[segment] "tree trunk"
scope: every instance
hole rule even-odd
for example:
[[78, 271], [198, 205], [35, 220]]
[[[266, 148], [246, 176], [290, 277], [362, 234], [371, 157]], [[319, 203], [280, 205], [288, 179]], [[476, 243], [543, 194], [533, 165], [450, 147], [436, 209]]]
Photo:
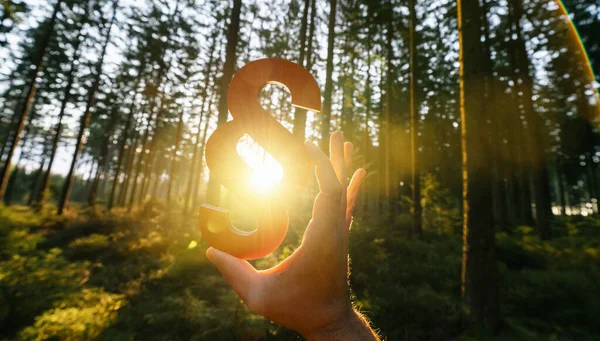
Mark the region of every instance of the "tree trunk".
[[107, 174], [109, 147], [111, 143], [110, 139], [114, 131], [115, 126], [118, 120], [117, 117], [119, 109], [119, 105], [116, 103], [114, 103], [112, 108], [108, 125], [105, 129], [104, 133], [104, 137], [100, 153], [98, 157], [98, 169], [95, 177], [92, 183], [88, 196], [88, 205], [93, 208], [95, 207], [100, 178]]
[[118, 6], [118, 0], [115, 0], [113, 4], [113, 11], [111, 20], [105, 36], [105, 39], [102, 48], [100, 59], [96, 65], [95, 76], [92, 86], [89, 92], [85, 111], [81, 119], [79, 132], [69, 171], [64, 184], [62, 191], [57, 214], [61, 216], [68, 203], [69, 197], [73, 186], [74, 174], [78, 158], [82, 148], [83, 148], [83, 138], [91, 117], [91, 111], [93, 106], [95, 106], [96, 94], [100, 83], [103, 65], [106, 52], [110, 39], [112, 27], [114, 23]]
[[145, 199], [150, 183], [153, 168], [154, 164], [156, 151], [158, 144], [159, 139], [161, 135], [162, 130], [160, 124], [163, 116], [167, 110], [167, 101], [166, 96], [163, 91], [163, 95], [161, 100], [161, 104], [156, 117], [155, 122], [155, 126], [154, 133], [150, 142], [149, 151], [146, 159], [145, 164], [142, 181], [142, 185], [138, 199], [138, 202], [141, 203]]
[[36, 179], [31, 183], [30, 190], [30, 194], [27, 202], [27, 206], [33, 206], [34, 202], [38, 200], [37, 195], [38, 195], [42, 180], [45, 173], [46, 164], [49, 158], [46, 155], [47, 147], [45, 146], [41, 162], [40, 162], [38, 170]]
[[332, 104], [333, 82], [332, 76], [334, 67], [333, 62], [335, 39], [335, 29], [337, 0], [330, 0], [330, 8], [328, 28], [328, 46], [327, 50], [326, 73], [325, 77], [326, 79], [325, 87], [323, 97], [323, 106], [321, 114], [321, 135], [320, 146], [322, 150], [327, 152], [329, 148], [329, 144], [331, 124], [331, 110]]
[[[8, 125], [6, 132], [6, 134], [2, 143], [2, 149], [0, 149], [0, 164], [2, 164], [3, 159], [6, 149], [9, 148], [10, 150], [10, 146], [12, 142], [11, 138], [13, 133], [14, 133], [14, 129], [13, 129], [17, 124], [19, 118], [17, 114], [13, 114], [11, 120]], [[4, 165], [6, 165], [8, 161], [9, 160], [4, 160]]]
[[171, 197], [173, 186], [176, 181], [177, 176], [178, 156], [177, 154], [179, 150], [179, 146], [181, 142], [183, 129], [183, 110], [181, 110], [178, 120], [178, 125], [177, 129], [175, 147], [172, 154], [171, 162], [171, 166], [169, 172], [169, 181], [167, 189], [167, 201], [170, 205], [171, 201]]
[[63, 0], [57, 0], [50, 20], [49, 27], [42, 40], [37, 61], [35, 67], [32, 71], [30, 78], [30, 82], [26, 98], [18, 115], [19, 119], [13, 136], [12, 141], [5, 164], [0, 175], [0, 201], [4, 198], [7, 183], [9, 176], [11, 161], [20, 138], [20, 135], [23, 129], [28, 116], [31, 110], [35, 96], [37, 91], [36, 80], [43, 67], [44, 58], [56, 23], [57, 16]]
[[[300, 30], [300, 45], [299, 64], [306, 67], [307, 62], [305, 62], [306, 56], [306, 44], [308, 17], [309, 9], [311, 0], [305, 0], [304, 3], [303, 13]], [[294, 116], [293, 133], [295, 137], [299, 140], [303, 142], [305, 138], [306, 134], [306, 122], [307, 110], [300, 108], [295, 108]]]
[[[117, 164], [115, 170], [115, 174], [114, 179], [112, 183], [110, 195], [107, 205], [107, 210], [110, 211], [114, 205], [114, 201], [116, 192], [116, 187], [119, 181], [119, 176], [125, 151], [126, 143], [129, 136], [129, 132], [135, 115], [135, 108], [137, 92], [139, 87], [139, 84], [142, 78], [142, 74], [145, 67], [145, 63], [143, 60], [138, 70], [138, 75], [134, 84], [133, 88], [134, 94], [132, 97], [131, 105], [129, 106], [127, 122], [123, 130], [122, 137], [119, 142], [119, 150], [117, 160]], [[132, 148], [135, 148], [134, 144]]]
[[211, 113], [210, 109], [214, 101], [215, 97], [211, 95], [206, 111], [206, 118], [203, 130], [202, 137], [201, 147], [199, 153], [200, 153], [198, 159], [199, 167], [198, 174], [194, 182], [192, 191], [193, 195], [193, 207], [199, 207], [199, 189], [200, 183], [204, 169], [203, 164], [204, 153], [205, 149], [208, 132], [209, 125], [211, 117]]
[[128, 149], [127, 154], [127, 159], [126, 166], [124, 170], [125, 179], [124, 179], [122, 188], [120, 188], [119, 195], [117, 202], [119, 206], [124, 206], [127, 197], [129, 186], [133, 177], [131, 173], [133, 165], [135, 159], [136, 151], [140, 136], [138, 132], [134, 130], [134, 138], [133, 142]]
[[[0, 125], [0, 131], [2, 131], [2, 135], [3, 139], [2, 146], [0, 150], [0, 159], [1, 161], [8, 139], [9, 133], [14, 125], [15, 121], [15, 115], [12, 115], [10, 122], [8, 122], [6, 126], [4, 124]], [[0, 108], [0, 114], [4, 113], [8, 103], [9, 103], [9, 97], [13, 87], [14, 75], [14, 71], [10, 74], [9, 83], [7, 86], [6, 90], [3, 95], [4, 99]], [[6, 133], [6, 136], [3, 135]]]
[[[32, 131], [33, 126], [33, 122], [38, 114], [38, 112], [35, 108], [39, 98], [39, 96], [34, 99], [32, 107], [32, 111], [29, 119], [29, 123], [25, 129], [24, 135], [22, 140], [21, 149], [16, 163], [15, 170], [9, 174], [9, 180], [7, 185], [5, 194], [4, 201], [6, 205], [10, 205], [12, 201], [12, 194], [15, 183], [18, 178], [22, 160], [25, 155], [25, 148], [29, 141]], [[29, 148], [28, 152], [31, 153], [34, 147], [32, 144]], [[35, 136], [32, 137], [35, 139]]]
[[558, 192], [558, 199], [560, 212], [563, 217], [566, 215], [566, 211], [567, 205], [566, 199], [565, 188], [563, 180], [563, 173], [562, 160], [558, 160], [562, 156], [558, 156], [555, 166], [556, 168], [556, 173], [555, 180], [557, 184]]
[[495, 227], [497, 231], [502, 231], [507, 230], [507, 210], [505, 204], [506, 191], [504, 181], [504, 164], [502, 152], [502, 143], [500, 129], [503, 120], [500, 117], [500, 112], [497, 111], [496, 91], [494, 69], [492, 59], [489, 26], [487, 15], [488, 11], [488, 0], [483, 0], [482, 4], [483, 18], [483, 32], [485, 39], [484, 43], [485, 53], [485, 71], [486, 83], [488, 106], [489, 114], [492, 124], [488, 128], [490, 132], [490, 146], [493, 148], [488, 152], [492, 153], [492, 168], [493, 172], [492, 177], [492, 192], [494, 212]]
[[317, 18], [316, 9], [316, 0], [311, 0], [310, 16], [311, 20], [309, 27], [309, 35], [307, 43], [306, 64], [306, 69], [310, 71], [314, 63], [313, 49], [313, 45], [315, 29], [315, 22]]
[[460, 54], [460, 105], [463, 176], [463, 256], [461, 285], [463, 300], [463, 312], [466, 323], [482, 328], [497, 329], [499, 325], [499, 318], [495, 247], [494, 239], [491, 176], [492, 172], [489, 152], [490, 148], [487, 133], [487, 109], [485, 97], [485, 61], [487, 57], [481, 39], [482, 18], [483, 14], [478, 0], [458, 0], [458, 23]]
[[530, 69], [530, 63], [522, 33], [521, 25], [520, 21], [523, 16], [523, 8], [522, 0], [511, 0], [513, 19], [513, 24], [515, 25], [516, 41], [516, 55], [517, 65], [516, 72], [521, 81], [520, 88], [524, 106], [525, 117], [528, 123], [527, 128], [530, 134], [530, 155], [532, 160], [531, 170], [535, 201], [536, 223], [540, 237], [548, 240], [551, 236], [550, 224], [551, 208], [551, 202], [549, 186], [549, 179], [546, 161], [543, 134], [544, 128], [544, 124], [540, 116], [535, 110], [532, 97], [533, 95], [533, 82]]
[[304, 0], [303, 14], [301, 23], [299, 41], [300, 39], [300, 46], [299, 59], [298, 63], [304, 67], [307, 63], [305, 62], [306, 52], [306, 43], [308, 20], [309, 9], [311, 0]]
[[[203, 90], [203, 96], [200, 108], [200, 114], [194, 148], [192, 159], [190, 174], [188, 178], [187, 191], [185, 195], [184, 212], [187, 212], [189, 208], [190, 198], [193, 193], [198, 193], [193, 191], [197, 176], [197, 169], [198, 165], [202, 168], [202, 157], [198, 158], [200, 148], [204, 148], [204, 144], [200, 147], [201, 130], [201, 125], [203, 117], [205, 118], [206, 122], [205, 126], [208, 127], [208, 122], [210, 118], [210, 106], [206, 109], [204, 108], [208, 95], [208, 91], [211, 84], [211, 79], [210, 74], [212, 70], [212, 66], [214, 61], [214, 54], [216, 47], [217, 35], [215, 34], [211, 43], [209, 59], [205, 71], [205, 77], [206, 83]], [[203, 134], [206, 135], [206, 130]]]
[[[364, 163], [365, 165], [369, 164], [370, 160], [371, 141], [369, 125], [370, 118], [372, 107], [372, 98], [371, 75], [372, 58], [371, 55], [371, 42], [372, 36], [371, 29], [367, 27], [367, 75], [365, 87], [366, 106], [365, 111], [365, 126], [363, 146]], [[364, 214], [368, 213], [369, 207], [369, 195], [370, 181], [365, 178], [361, 190], [363, 198], [363, 210]]]
[[416, 28], [417, 22], [415, 4], [416, 0], [409, 0], [409, 13], [410, 17], [409, 36], [410, 62], [410, 113], [411, 135], [411, 174], [413, 190], [412, 189], [413, 212], [413, 233], [421, 239], [423, 234], [422, 227], [422, 211], [421, 202], [420, 179], [420, 155], [419, 150], [420, 146], [419, 141], [420, 122], [419, 118], [420, 116], [417, 101], [417, 83], [416, 79], [418, 70], [418, 65], [416, 34]]
[[[152, 100], [153, 106], [152, 104], [149, 112], [152, 116], [148, 117], [148, 121], [146, 124], [141, 144], [141, 150], [136, 161], [135, 172], [133, 177], [131, 177], [131, 180], [127, 180], [132, 182], [130, 195], [127, 206], [128, 210], [132, 210], [135, 199], [135, 195], [139, 176], [142, 169], [142, 166], [147, 146], [149, 136], [149, 132], [151, 128], [152, 121], [154, 121], [153, 116], [155, 99]], [[135, 159], [135, 150], [131, 160]]]
[[[380, 209], [384, 210], [392, 208], [391, 201], [391, 152], [390, 147], [391, 119], [392, 88], [393, 84], [392, 78], [393, 76], [392, 65], [393, 53], [392, 40], [394, 35], [393, 28], [393, 20], [391, 7], [392, 3], [391, 0], [388, 3], [390, 11], [386, 31], [386, 48], [387, 56], [385, 83], [383, 76], [381, 82], [382, 95], [381, 100], [381, 114], [379, 120], [380, 125], [379, 140], [379, 158], [381, 173], [379, 180], [379, 190], [383, 192], [383, 200], [380, 200]], [[382, 92], [385, 88], [385, 94]]]
[[[241, 9], [242, 7], [242, 0], [233, 0], [233, 4], [231, 20], [228, 28], [227, 35], [226, 56], [223, 68], [223, 74], [220, 81], [220, 85], [219, 89], [220, 95], [218, 108], [219, 112], [217, 125], [219, 126], [227, 121], [228, 114], [227, 99], [227, 94], [229, 82], [231, 81], [236, 63], [236, 51], [239, 34]], [[213, 205], [218, 206], [220, 201], [220, 186], [211, 175], [209, 182], [208, 195], [209, 202]]]
[[[529, 175], [530, 168], [526, 157], [527, 153], [522, 145], [529, 145], [530, 136], [526, 132], [521, 119], [522, 111], [519, 104], [518, 87], [519, 81], [517, 72], [515, 71], [518, 67], [517, 56], [514, 40], [509, 45], [508, 57], [512, 72], [511, 77], [514, 84], [511, 90], [511, 96], [509, 100], [511, 104], [512, 114], [508, 115], [510, 136], [509, 137], [510, 155], [512, 155], [513, 164], [511, 173], [515, 187], [513, 200], [517, 219], [516, 224], [521, 225], [534, 226], [532, 213], [531, 200], [530, 180]], [[510, 36], [516, 35], [514, 25], [510, 25]], [[509, 8], [509, 18], [513, 17], [511, 5]]]

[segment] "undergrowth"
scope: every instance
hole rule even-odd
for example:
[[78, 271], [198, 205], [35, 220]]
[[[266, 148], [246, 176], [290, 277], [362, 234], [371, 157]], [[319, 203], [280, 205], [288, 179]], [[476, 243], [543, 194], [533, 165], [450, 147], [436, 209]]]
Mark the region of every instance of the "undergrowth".
[[[50, 215], [36, 214], [24, 207], [0, 207], [0, 340], [298, 340], [298, 335], [248, 311], [204, 255], [206, 247], [200, 235], [195, 217], [170, 212], [163, 206], [150, 204], [132, 215], [117, 211], [110, 215], [82, 210], [59, 219]], [[351, 236], [351, 281], [354, 301], [389, 340], [598, 340], [597, 322], [600, 318], [600, 224], [594, 219], [556, 222], [554, 239], [548, 242], [539, 240], [530, 227], [520, 227], [510, 234], [497, 234], [497, 250], [501, 307], [505, 325], [499, 335], [492, 337], [464, 329], [461, 323], [460, 275], [461, 259], [461, 239], [456, 233], [456, 220], [444, 220], [444, 213], [426, 233], [423, 241], [409, 238], [401, 222], [408, 220], [398, 216], [394, 224], [383, 224], [379, 219], [364, 215], [354, 223]], [[292, 216], [292, 225], [283, 246], [274, 254], [253, 264], [261, 269], [272, 266], [292, 252], [299, 243], [306, 221], [306, 215]]]

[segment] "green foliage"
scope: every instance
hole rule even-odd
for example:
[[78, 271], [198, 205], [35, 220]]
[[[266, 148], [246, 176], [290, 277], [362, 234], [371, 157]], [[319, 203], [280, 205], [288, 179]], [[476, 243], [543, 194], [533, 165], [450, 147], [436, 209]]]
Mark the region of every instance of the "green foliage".
[[533, 234], [533, 229], [529, 227], [519, 227], [512, 236], [501, 234], [497, 235], [499, 260], [505, 264], [502, 272], [503, 288], [501, 295], [503, 301], [504, 314], [511, 317], [507, 320], [509, 325], [520, 333], [537, 331], [554, 335], [567, 339], [592, 339], [589, 334], [596, 329], [600, 313], [600, 298], [597, 294], [600, 290], [600, 259], [598, 239], [592, 239], [581, 234], [596, 221], [592, 219], [576, 224], [567, 221], [564, 235], [549, 241], [542, 241]]
[[410, 240], [403, 234], [392, 229], [383, 231], [370, 226], [381, 226], [367, 221], [354, 224], [351, 235], [352, 285], [357, 297], [357, 304], [361, 306], [390, 340], [434, 340], [445, 339], [457, 333], [459, 321], [460, 290], [459, 286], [460, 270], [460, 240], [453, 236], [441, 238], [433, 238], [429, 241]]
[[[82, 211], [78, 216], [60, 220], [38, 216], [23, 208], [0, 208], [2, 256], [0, 263], [0, 337], [15, 340], [289, 340], [297, 339], [297, 334], [250, 312], [243, 304], [204, 255], [206, 246], [195, 226], [195, 218], [172, 213], [156, 202], [141, 210], [138, 218], [116, 215], [99, 218]], [[378, 216], [364, 216], [354, 222], [351, 234], [351, 279], [354, 301], [388, 340], [483, 340], [482, 336], [462, 327], [460, 283], [462, 238], [446, 229], [427, 229], [424, 240], [410, 239], [407, 226], [382, 224]], [[484, 337], [491, 340], [597, 340], [595, 324], [600, 318], [600, 240], [589, 231], [599, 227], [595, 219], [557, 223], [554, 228], [563, 232], [550, 242], [538, 240], [531, 227], [521, 226], [510, 234], [498, 233], [497, 240], [501, 305], [506, 324], [500, 335]], [[268, 268], [291, 253], [299, 243], [309, 210], [300, 209], [303, 213], [292, 216], [290, 230], [283, 246], [274, 254], [253, 264], [260, 268]], [[448, 214], [448, 222], [456, 219]]]
[[459, 234], [462, 227], [462, 222], [460, 218], [459, 206], [449, 189], [443, 187], [437, 179], [435, 175], [429, 173], [424, 175], [422, 189], [421, 187], [422, 195], [423, 219], [424, 228], [432, 230], [440, 234]]
[[124, 302], [123, 295], [106, 293], [101, 289], [89, 289], [85, 288], [56, 304], [54, 308], [46, 311], [37, 317], [34, 324], [22, 330], [17, 337], [21, 340], [46, 340], [50, 339], [71, 340], [87, 340], [97, 338], [103, 331], [106, 328], [113, 323], [116, 318], [118, 310]]

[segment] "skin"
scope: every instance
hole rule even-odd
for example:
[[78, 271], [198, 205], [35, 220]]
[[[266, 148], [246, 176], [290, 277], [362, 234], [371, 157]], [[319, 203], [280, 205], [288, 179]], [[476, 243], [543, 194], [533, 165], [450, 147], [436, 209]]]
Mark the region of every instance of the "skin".
[[207, 257], [219, 270], [250, 310], [286, 327], [297, 331], [308, 341], [332, 340], [357, 341], [380, 340], [371, 328], [368, 320], [353, 308], [349, 298], [348, 275], [348, 239], [354, 205], [366, 173], [365, 169], [357, 169], [348, 185], [346, 174], [346, 167], [351, 163], [353, 147], [351, 143], [345, 142], [342, 131], [335, 131], [330, 138], [330, 158], [311, 142], [305, 143], [309, 156], [316, 166], [316, 174], [320, 191], [315, 200], [312, 215], [301, 244], [292, 255], [276, 266], [268, 270], [258, 271], [245, 261], [213, 248], [207, 249]]

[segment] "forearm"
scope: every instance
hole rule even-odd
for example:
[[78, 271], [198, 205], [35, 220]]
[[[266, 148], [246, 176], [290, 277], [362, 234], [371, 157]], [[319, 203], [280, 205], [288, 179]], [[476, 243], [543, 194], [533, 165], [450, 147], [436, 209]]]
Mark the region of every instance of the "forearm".
[[375, 331], [370, 326], [368, 319], [358, 311], [352, 310], [347, 317], [337, 323], [323, 327], [316, 332], [309, 335], [303, 335], [307, 341], [380, 341], [380, 339]]

